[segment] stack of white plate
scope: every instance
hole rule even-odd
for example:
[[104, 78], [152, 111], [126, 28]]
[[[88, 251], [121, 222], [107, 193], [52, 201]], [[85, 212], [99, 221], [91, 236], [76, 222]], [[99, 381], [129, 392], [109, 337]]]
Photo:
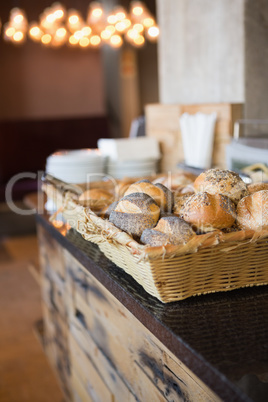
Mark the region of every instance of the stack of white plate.
[[140, 177], [149, 176], [154, 174], [158, 172], [158, 159], [148, 158], [144, 158], [137, 160], [117, 161], [108, 159], [107, 166], [107, 173], [111, 176], [116, 179], [121, 179], [124, 177]]
[[105, 158], [103, 157], [98, 149], [82, 149], [80, 150], [65, 150], [54, 153], [47, 158], [46, 165], [46, 172], [59, 179], [67, 183], [84, 183], [92, 181], [101, 180], [105, 172]]

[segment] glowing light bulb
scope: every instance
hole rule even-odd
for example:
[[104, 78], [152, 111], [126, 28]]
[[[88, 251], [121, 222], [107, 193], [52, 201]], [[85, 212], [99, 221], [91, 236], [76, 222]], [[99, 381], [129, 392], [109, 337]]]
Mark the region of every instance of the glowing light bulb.
[[149, 37], [153, 38], [157, 38], [159, 35], [159, 28], [157, 26], [153, 26], [148, 29], [148, 33]]
[[120, 35], [112, 35], [110, 39], [110, 42], [111, 46], [118, 48], [119, 47], [123, 44], [123, 41]]
[[134, 29], [129, 29], [131, 30], [128, 30], [127, 34], [126, 34], [129, 39], [134, 40], [136, 37], [137, 39], [139, 35], [140, 36], [138, 31]]
[[150, 17], [146, 17], [148, 18], [145, 18], [142, 22], [144, 26], [144, 27], [148, 28], [154, 25], [155, 23], [154, 19]]
[[84, 37], [79, 40], [79, 44], [81, 47], [85, 47], [89, 46], [90, 42], [89, 38], [85, 37]]
[[90, 35], [92, 31], [92, 29], [88, 26], [86, 26], [82, 28], [83, 35], [86, 36], [90, 36]]
[[29, 35], [33, 41], [39, 41], [43, 34], [43, 32], [37, 24], [38, 23], [32, 23], [29, 30]]
[[104, 40], [108, 40], [111, 36], [112, 35], [111, 32], [110, 32], [106, 29], [102, 31], [101, 34], [100, 33], [102, 39]]
[[144, 44], [145, 40], [143, 36], [141, 35], [139, 35], [139, 36], [133, 39], [134, 44], [137, 46], [142, 46]]
[[100, 18], [102, 16], [103, 12], [104, 11], [100, 8], [96, 8], [92, 10], [92, 16], [95, 18]]
[[101, 42], [101, 38], [97, 35], [93, 35], [90, 39], [90, 44], [95, 47], [99, 46]]
[[19, 42], [23, 40], [24, 39], [24, 35], [23, 32], [19, 31], [16, 31], [13, 36], [13, 39], [15, 42]]
[[24, 18], [25, 17], [21, 14], [17, 14], [14, 18], [13, 20], [15, 24], [21, 24], [23, 22]]
[[142, 15], [144, 10], [143, 11], [143, 7], [139, 6], [134, 6], [136, 7], [133, 7], [132, 11], [135, 16], [139, 16]]
[[66, 34], [67, 34], [67, 30], [63, 27], [61, 27], [57, 29], [56, 32], [56, 36], [59, 38], [65, 38]]
[[50, 43], [52, 39], [52, 36], [49, 34], [44, 34], [43, 36], [42, 34], [41, 41], [42, 43], [46, 45]]
[[114, 15], [112, 14], [108, 16], [107, 21], [109, 24], [116, 24], [117, 20], [117, 17]]
[[56, 19], [54, 14], [49, 14], [46, 16], [46, 20], [49, 24], [53, 24], [55, 22], [55, 18]]
[[13, 26], [9, 26], [5, 29], [4, 33], [7, 38], [10, 38], [14, 36], [12, 35], [14, 35], [16, 31], [14, 27]]
[[136, 23], [138, 24], [134, 24], [133, 29], [134, 29], [138, 32], [140, 33], [144, 30], [144, 26], [142, 24]]
[[69, 23], [73, 25], [77, 24], [79, 21], [79, 16], [75, 14], [71, 15], [70, 15], [68, 19]]
[[126, 19], [121, 21], [120, 21], [116, 23], [115, 27], [118, 32], [123, 32], [127, 29], [128, 29], [131, 24], [130, 20]]
[[75, 45], [78, 44], [79, 40], [80, 39], [78, 39], [73, 35], [72, 34], [69, 38], [69, 42], [71, 45]]
[[106, 30], [110, 32], [112, 35], [115, 31], [115, 27], [112, 25], [108, 25], [106, 28]]
[[80, 30], [76, 31], [75, 31], [73, 35], [77, 40], [81, 40], [79, 39], [83, 38], [84, 35], [82, 31]]

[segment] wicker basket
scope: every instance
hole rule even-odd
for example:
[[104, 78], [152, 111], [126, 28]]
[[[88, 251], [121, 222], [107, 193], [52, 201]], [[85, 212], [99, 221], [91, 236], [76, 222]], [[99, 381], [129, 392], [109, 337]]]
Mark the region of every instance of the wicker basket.
[[243, 287], [268, 284], [268, 229], [259, 232], [249, 231], [242, 231], [225, 234], [220, 231], [194, 237], [186, 245], [158, 247], [150, 247], [139, 244], [131, 237], [117, 228], [110, 222], [97, 216], [90, 210], [81, 206], [77, 206], [76, 202], [70, 198], [64, 201], [63, 212], [66, 220], [87, 240], [97, 244], [104, 255], [130, 275], [150, 294], [165, 303], [182, 300], [192, 296], [221, 291], [227, 291]]

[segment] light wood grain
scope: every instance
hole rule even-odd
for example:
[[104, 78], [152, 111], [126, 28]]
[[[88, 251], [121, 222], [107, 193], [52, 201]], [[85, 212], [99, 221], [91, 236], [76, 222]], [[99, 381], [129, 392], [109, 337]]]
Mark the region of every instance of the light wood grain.
[[161, 168], [161, 172], [172, 172], [176, 171], [176, 165], [180, 162], [184, 162], [184, 155], [179, 121], [179, 117], [184, 113], [194, 114], [200, 112], [207, 114], [217, 112], [217, 119], [215, 127], [214, 148], [213, 150], [212, 165], [223, 168], [226, 168], [226, 160], [225, 156], [226, 146], [232, 140], [234, 122], [238, 119], [242, 117], [242, 113], [243, 109], [242, 104], [236, 104], [220, 103], [218, 104], [177, 105], [150, 104], [145, 107], [146, 125], [146, 135], [154, 137], [159, 140], [162, 153]]

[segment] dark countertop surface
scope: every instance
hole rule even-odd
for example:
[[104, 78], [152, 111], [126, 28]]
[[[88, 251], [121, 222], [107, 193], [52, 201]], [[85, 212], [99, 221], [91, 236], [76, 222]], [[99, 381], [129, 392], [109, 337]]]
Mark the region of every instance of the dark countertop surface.
[[223, 400], [228, 402], [241, 401], [268, 402], [268, 286], [254, 287], [200, 296], [192, 297], [182, 301], [164, 304], [144, 291], [142, 287], [131, 277], [104, 256], [97, 246], [83, 239], [80, 234], [72, 229], [67, 232], [64, 225], [60, 228], [54, 227], [49, 221], [47, 215], [37, 215], [37, 221], [93, 275], [141, 322], [175, 355], [211, 389]]

